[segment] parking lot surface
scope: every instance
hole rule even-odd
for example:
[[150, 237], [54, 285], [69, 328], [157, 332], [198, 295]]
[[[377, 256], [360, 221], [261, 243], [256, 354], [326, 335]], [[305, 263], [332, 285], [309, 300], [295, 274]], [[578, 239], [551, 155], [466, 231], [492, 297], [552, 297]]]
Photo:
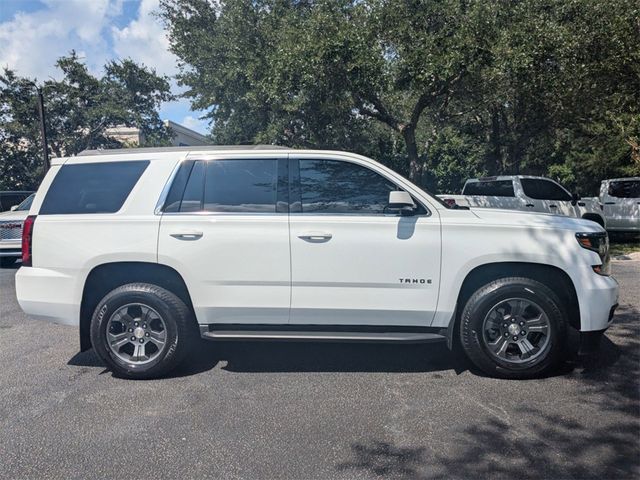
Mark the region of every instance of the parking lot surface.
[[387, 345], [283, 343], [204, 343], [171, 378], [149, 381], [127, 381], [112, 377], [91, 350], [79, 355], [77, 329], [28, 319], [16, 304], [14, 286], [15, 269], [0, 270], [0, 478], [144, 478], [288, 478], [295, 479], [424, 478], [594, 478], [605, 479], [639, 478], [640, 472], [640, 261], [614, 262], [614, 274], [621, 284], [620, 308], [597, 356], [587, 361], [570, 361], [548, 378], [526, 381], [492, 380], [472, 371], [460, 353], [450, 353], [444, 345]]

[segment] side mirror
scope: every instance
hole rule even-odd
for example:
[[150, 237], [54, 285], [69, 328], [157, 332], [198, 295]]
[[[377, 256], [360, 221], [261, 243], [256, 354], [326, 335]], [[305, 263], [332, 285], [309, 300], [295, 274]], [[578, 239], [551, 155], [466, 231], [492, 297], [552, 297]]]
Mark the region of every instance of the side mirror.
[[412, 199], [410, 194], [406, 192], [402, 191], [390, 191], [389, 194], [388, 208], [393, 209], [400, 209], [402, 213], [412, 213], [416, 206]]
[[577, 205], [578, 201], [581, 199], [580, 195], [576, 193], [572, 193], [571, 198], [572, 196], [571, 203], [573, 206]]
[[10, 211], [16, 211], [19, 205], [14, 205], [10, 207]]

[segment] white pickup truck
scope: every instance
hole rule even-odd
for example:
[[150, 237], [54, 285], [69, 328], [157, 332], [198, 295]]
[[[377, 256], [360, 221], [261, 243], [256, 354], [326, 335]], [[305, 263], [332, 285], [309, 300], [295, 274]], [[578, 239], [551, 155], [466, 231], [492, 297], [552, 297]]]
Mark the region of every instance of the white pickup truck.
[[607, 230], [614, 232], [635, 233], [640, 233], [640, 177], [629, 177], [627, 178], [620, 178], [603, 180], [601, 184], [600, 195], [598, 199], [603, 210], [606, 221]]
[[455, 204], [460, 206], [494, 208], [544, 213], [581, 218], [594, 221], [600, 225], [605, 227], [605, 219], [597, 198], [586, 198], [582, 199], [576, 194], [572, 194], [560, 184], [550, 179], [542, 177], [518, 175], [516, 176], [496, 176], [467, 180], [463, 188], [462, 195], [438, 195], [446, 203]]
[[37, 192], [23, 228], [22, 266], [16, 275], [17, 302], [30, 316], [74, 326], [79, 330], [81, 349], [93, 348], [115, 374], [131, 378], [149, 378], [165, 374], [198, 345], [197, 337], [209, 340], [259, 340], [405, 342], [446, 341], [450, 347], [458, 344], [477, 367], [498, 377], [525, 378], [542, 375], [563, 359], [569, 328], [579, 330], [582, 351], [590, 350], [610, 324], [618, 298], [618, 285], [609, 272], [608, 236], [595, 222], [557, 216], [486, 209], [451, 208], [385, 166], [361, 156], [345, 152], [220, 146], [100, 151], [55, 160]]

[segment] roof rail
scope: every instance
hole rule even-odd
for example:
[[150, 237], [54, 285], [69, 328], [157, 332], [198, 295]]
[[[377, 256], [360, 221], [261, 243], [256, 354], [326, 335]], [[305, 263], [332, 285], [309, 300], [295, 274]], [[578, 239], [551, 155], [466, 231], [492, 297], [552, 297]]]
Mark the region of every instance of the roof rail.
[[205, 145], [201, 146], [158, 147], [129, 148], [111, 149], [83, 150], [77, 156], [89, 156], [112, 155], [128, 153], [150, 153], [173, 152], [208, 151], [245, 150], [289, 150], [290, 148], [282, 146], [272, 145]]

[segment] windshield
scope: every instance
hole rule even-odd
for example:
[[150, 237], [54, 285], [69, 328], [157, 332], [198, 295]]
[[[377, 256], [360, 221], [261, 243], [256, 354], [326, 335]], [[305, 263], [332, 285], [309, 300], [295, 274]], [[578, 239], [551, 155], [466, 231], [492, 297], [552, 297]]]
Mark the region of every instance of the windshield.
[[30, 208], [32, 204], [35, 194], [31, 194], [31, 195], [21, 202], [15, 209], [15, 211], [28, 211]]

